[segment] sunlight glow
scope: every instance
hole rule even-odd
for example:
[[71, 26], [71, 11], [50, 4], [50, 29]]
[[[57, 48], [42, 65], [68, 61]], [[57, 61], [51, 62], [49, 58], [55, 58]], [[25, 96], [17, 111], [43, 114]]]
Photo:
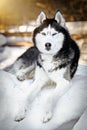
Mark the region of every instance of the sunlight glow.
[[22, 25], [20, 26], [19, 27], [19, 32], [26, 32], [27, 30], [27, 26], [26, 25]]

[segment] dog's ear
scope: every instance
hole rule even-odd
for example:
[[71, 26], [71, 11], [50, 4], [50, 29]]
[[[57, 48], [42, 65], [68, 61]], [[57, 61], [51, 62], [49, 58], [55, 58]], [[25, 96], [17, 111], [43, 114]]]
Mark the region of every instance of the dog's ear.
[[54, 18], [58, 23], [60, 25], [66, 29], [67, 29], [66, 25], [65, 20], [60, 11], [57, 11]]
[[36, 23], [37, 26], [41, 25], [46, 18], [46, 14], [42, 11], [37, 18]]

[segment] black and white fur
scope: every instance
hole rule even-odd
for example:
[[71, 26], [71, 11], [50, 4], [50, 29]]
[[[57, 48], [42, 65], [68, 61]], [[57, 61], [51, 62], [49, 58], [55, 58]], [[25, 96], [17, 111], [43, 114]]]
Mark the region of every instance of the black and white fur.
[[38, 58], [39, 52], [37, 48], [33, 46], [34, 47], [32, 47], [28, 49], [26, 50], [28, 51], [26, 51], [19, 57], [17, 59], [13, 64], [5, 68], [4, 70], [15, 75], [16, 76], [18, 80], [23, 81], [23, 80], [33, 78], [33, 74], [36, 66], [36, 59]]
[[[59, 98], [63, 95], [70, 89], [70, 85], [69, 84], [75, 73], [77, 69], [80, 52], [78, 47], [75, 42], [70, 36], [66, 26], [65, 21], [63, 17], [59, 11], [55, 14], [55, 17], [51, 19], [46, 18], [46, 16], [44, 12], [41, 12], [37, 19], [37, 26], [33, 33], [33, 37], [34, 47], [38, 49], [38, 55], [36, 59], [36, 64], [35, 71], [34, 80], [31, 86], [31, 90], [28, 90], [26, 94], [27, 96], [27, 100], [28, 104], [32, 102], [45, 84], [50, 80], [51, 80], [56, 83], [56, 87], [55, 87], [53, 92], [50, 95], [48, 99], [47, 104], [42, 117], [42, 122], [45, 123], [49, 121], [52, 117], [55, 109], [56, 104]], [[18, 121], [22, 120], [25, 116], [26, 101], [24, 102], [23, 102], [19, 111], [16, 116], [15, 120]], [[22, 107], [23, 109], [24, 107], [24, 113], [23, 111]]]

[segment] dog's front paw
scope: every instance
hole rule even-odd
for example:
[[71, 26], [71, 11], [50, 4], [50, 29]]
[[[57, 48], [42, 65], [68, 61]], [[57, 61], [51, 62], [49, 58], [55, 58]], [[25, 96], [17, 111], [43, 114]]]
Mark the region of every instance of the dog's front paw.
[[18, 72], [16, 75], [18, 80], [22, 81], [26, 79], [25, 73], [21, 72]]
[[43, 116], [42, 118], [42, 122], [45, 123], [46, 123], [51, 120], [52, 116], [53, 115], [51, 111], [46, 111]]
[[25, 117], [26, 113], [26, 109], [25, 109], [21, 111], [16, 115], [14, 120], [17, 122], [18, 122], [22, 121]]
[[26, 79], [25, 75], [18, 75], [17, 78], [18, 80], [22, 81]]

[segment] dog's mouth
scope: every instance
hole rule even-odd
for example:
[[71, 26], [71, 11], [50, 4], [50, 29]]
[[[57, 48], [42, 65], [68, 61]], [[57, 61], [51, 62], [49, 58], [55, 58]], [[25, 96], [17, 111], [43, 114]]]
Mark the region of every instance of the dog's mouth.
[[50, 48], [46, 48], [47, 51], [50, 51], [52, 49]]

